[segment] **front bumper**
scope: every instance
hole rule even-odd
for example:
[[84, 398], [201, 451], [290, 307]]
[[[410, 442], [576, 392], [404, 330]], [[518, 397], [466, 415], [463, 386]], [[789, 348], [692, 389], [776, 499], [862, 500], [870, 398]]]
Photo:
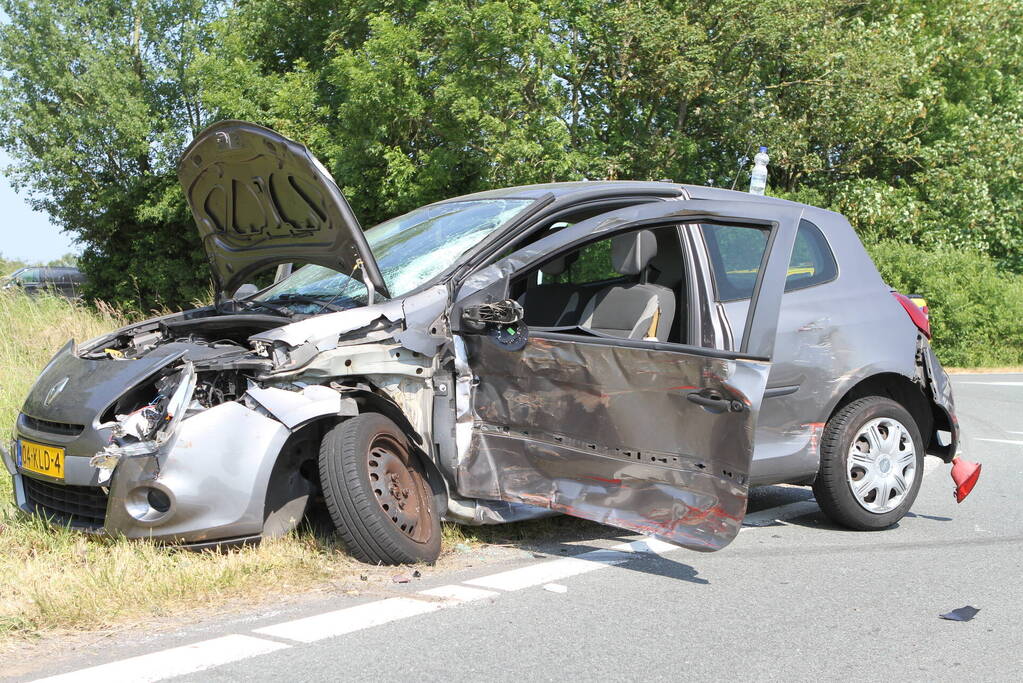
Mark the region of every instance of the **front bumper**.
[[[90, 532], [178, 544], [200, 544], [215, 541], [247, 540], [262, 534], [268, 483], [278, 455], [291, 432], [280, 423], [238, 403], [224, 403], [182, 420], [174, 437], [155, 454], [120, 459], [105, 487], [97, 486], [98, 470], [89, 465], [90, 455], [66, 453], [64, 480], [60, 481], [21, 471], [14, 452], [5, 452], [2, 459], [12, 476], [17, 504], [24, 512], [50, 517], [51, 522]], [[67, 511], [74, 504], [81, 504], [86, 493], [96, 496], [105, 491], [106, 507], [99, 519], [88, 520]], [[24, 433], [18, 428], [18, 436], [40, 442], [40, 435]], [[70, 498], [71, 504], [62, 507], [63, 498]]]

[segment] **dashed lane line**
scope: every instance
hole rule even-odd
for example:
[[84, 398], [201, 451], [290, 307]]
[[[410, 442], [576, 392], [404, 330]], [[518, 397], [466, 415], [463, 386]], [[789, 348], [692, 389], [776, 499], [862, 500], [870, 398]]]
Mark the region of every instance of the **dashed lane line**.
[[288, 648], [290, 645], [247, 635], [233, 634], [191, 644], [75, 671], [43, 679], [48, 683], [145, 683], [198, 672], [218, 666]]
[[[255, 629], [251, 635], [233, 634], [70, 672], [40, 680], [50, 683], [143, 683], [192, 674], [233, 662], [289, 648], [294, 645], [273, 638], [300, 643], [309, 643], [480, 600], [538, 585], [549, 585], [559, 580], [621, 564], [644, 554], [662, 555], [679, 550], [677, 546], [650, 537], [566, 558], [560, 558], [454, 584], [429, 589], [404, 597], [389, 598]], [[780, 520], [802, 514], [818, 507], [811, 500], [799, 502], [759, 511], [750, 515], [755, 520]]]

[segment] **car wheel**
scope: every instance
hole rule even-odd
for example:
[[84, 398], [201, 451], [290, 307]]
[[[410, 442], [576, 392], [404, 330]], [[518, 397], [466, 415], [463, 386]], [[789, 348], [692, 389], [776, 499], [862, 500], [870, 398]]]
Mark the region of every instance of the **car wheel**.
[[910, 509], [920, 488], [923, 471], [924, 448], [918, 427], [910, 414], [903, 406], [888, 398], [873, 396], [856, 400], [843, 407], [825, 424], [820, 447], [820, 470], [813, 488], [818, 503], [827, 516], [841, 525], [857, 530], [873, 530], [889, 527], [899, 521]]
[[432, 493], [420, 465], [411, 452], [406, 437], [393, 421], [379, 414], [367, 413], [344, 421], [329, 431], [320, 443], [319, 468], [324, 497], [333, 522], [346, 550], [360, 561], [375, 564], [407, 564], [436, 561], [440, 551], [441, 531]]

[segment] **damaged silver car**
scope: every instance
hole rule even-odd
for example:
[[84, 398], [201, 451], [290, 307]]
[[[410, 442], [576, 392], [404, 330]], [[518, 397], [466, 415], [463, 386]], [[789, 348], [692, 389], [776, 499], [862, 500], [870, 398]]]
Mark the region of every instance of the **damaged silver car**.
[[[812, 484], [823, 510], [839, 523], [862, 530], [889, 527], [907, 513], [920, 487], [924, 453], [952, 460], [959, 437], [949, 382], [929, 345], [926, 316], [885, 285], [850, 225], [838, 213], [775, 199], [667, 182], [573, 182], [493, 190], [431, 204], [364, 231], [331, 176], [303, 146], [257, 125], [229, 120], [204, 130], [183, 153], [178, 173], [216, 280], [217, 304], [137, 323], [80, 345], [70, 342], [48, 363], [24, 404], [7, 462], [21, 509], [74, 528], [195, 547], [267, 538], [293, 530], [314, 503], [323, 500], [346, 548], [357, 558], [372, 563], [432, 562], [439, 553], [441, 519], [466, 524], [503, 523], [563, 512], [702, 550], [723, 549], [743, 524], [749, 486], [777, 483]], [[261, 292], [245, 282], [276, 265], [282, 277]]]

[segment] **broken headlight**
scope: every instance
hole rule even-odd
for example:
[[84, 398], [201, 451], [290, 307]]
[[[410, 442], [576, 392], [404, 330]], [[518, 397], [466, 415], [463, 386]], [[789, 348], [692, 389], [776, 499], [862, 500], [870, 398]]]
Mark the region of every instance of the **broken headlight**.
[[100, 484], [107, 481], [120, 458], [154, 454], [172, 437], [185, 414], [195, 388], [196, 375], [192, 362], [186, 362], [179, 373], [159, 379], [156, 386], [157, 396], [151, 402], [127, 415], [117, 415], [115, 425], [112, 431], [111, 443], [90, 459], [90, 465], [101, 470]]

